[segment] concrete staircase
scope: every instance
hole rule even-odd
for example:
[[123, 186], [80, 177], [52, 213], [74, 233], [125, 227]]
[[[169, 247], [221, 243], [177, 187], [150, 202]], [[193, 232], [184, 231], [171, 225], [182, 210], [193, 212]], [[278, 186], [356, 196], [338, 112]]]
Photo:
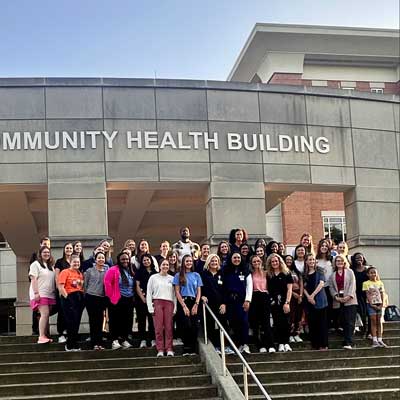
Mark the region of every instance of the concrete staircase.
[[[267, 354], [253, 353], [245, 356], [261, 382], [265, 387], [272, 399], [289, 399], [304, 400], [308, 399], [335, 400], [343, 399], [350, 400], [370, 399], [379, 400], [400, 399], [400, 323], [385, 323], [384, 341], [391, 347], [385, 348], [372, 349], [370, 341], [361, 338], [355, 339], [356, 349], [350, 350], [342, 350], [342, 340], [336, 335], [331, 335], [329, 343], [330, 349], [326, 351], [312, 351], [308, 342], [292, 345], [294, 352]], [[243, 380], [242, 367], [235, 356], [229, 356], [228, 361], [228, 368], [238, 384], [242, 386]], [[249, 384], [250, 399], [263, 398], [255, 384]], [[254, 352], [258, 349], [252, 348]]]
[[[55, 344], [37, 345], [34, 337], [0, 337], [0, 399], [17, 400], [29, 399], [80, 400], [124, 400], [137, 398], [142, 400], [191, 399], [219, 399], [216, 386], [211, 383], [211, 377], [207, 374], [199, 356], [180, 356], [182, 350], [178, 348], [175, 357], [155, 358], [155, 349], [127, 349], [96, 351], [65, 352], [63, 345]], [[84, 341], [82, 347], [88, 346]]]

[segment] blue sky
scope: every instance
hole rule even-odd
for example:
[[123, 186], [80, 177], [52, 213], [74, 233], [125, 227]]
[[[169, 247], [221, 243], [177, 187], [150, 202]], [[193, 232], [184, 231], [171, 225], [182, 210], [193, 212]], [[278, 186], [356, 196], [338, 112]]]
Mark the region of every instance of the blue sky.
[[205, 0], [199, 1], [185, 0], [112, 0], [0, 0], [0, 77], [84, 76], [153, 78], [155, 74], [159, 78], [204, 79], [225, 80], [247, 38], [256, 22], [284, 23], [399, 28], [399, 0], [256, 0]]

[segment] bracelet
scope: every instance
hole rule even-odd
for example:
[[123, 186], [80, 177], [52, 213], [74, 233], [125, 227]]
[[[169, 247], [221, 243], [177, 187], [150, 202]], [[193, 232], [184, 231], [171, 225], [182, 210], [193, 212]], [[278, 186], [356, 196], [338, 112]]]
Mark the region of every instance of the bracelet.
[[35, 295], [39, 294], [39, 292], [34, 292]]
[[198, 306], [199, 304], [199, 302], [195, 302], [195, 305]]

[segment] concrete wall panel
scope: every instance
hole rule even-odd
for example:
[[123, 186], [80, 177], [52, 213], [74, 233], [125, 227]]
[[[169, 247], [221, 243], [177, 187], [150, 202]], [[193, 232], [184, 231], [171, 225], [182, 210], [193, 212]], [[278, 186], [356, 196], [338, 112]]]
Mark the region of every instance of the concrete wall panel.
[[52, 164], [48, 164], [48, 176], [49, 182], [54, 183], [88, 183], [86, 182], [95, 183], [103, 183], [105, 175], [104, 167], [104, 163], [75, 163], [72, 167], [70, 163], [56, 163]]
[[27, 88], [0, 88], [0, 119], [43, 119], [45, 116], [44, 93], [44, 89], [39, 87], [33, 88], [25, 87]]
[[308, 165], [281, 165], [271, 164], [269, 165], [264, 165], [264, 181], [267, 183], [302, 183], [306, 184], [311, 183], [311, 173], [310, 169]]
[[247, 182], [251, 181], [258, 182], [263, 181], [263, 168], [261, 164], [244, 164], [222, 163], [211, 163], [211, 177], [212, 181]]
[[349, 104], [348, 99], [337, 98], [333, 97], [309, 96], [306, 96], [307, 122], [310, 125], [318, 125], [342, 127], [350, 127], [350, 123]]
[[9, 184], [43, 184], [47, 183], [47, 169], [45, 163], [36, 163], [32, 164], [26, 163], [17, 163], [15, 164], [0, 164], [0, 183]]
[[282, 93], [259, 93], [260, 111], [260, 117], [262, 122], [281, 124], [306, 124], [306, 119], [305, 100], [304, 95], [295, 95]]
[[210, 169], [208, 164], [204, 163], [192, 163], [186, 162], [182, 163], [166, 162], [160, 162], [159, 165], [160, 181], [176, 181], [199, 182], [210, 182]]
[[330, 185], [347, 186], [351, 186], [355, 185], [355, 178], [354, 169], [350, 167], [319, 166], [311, 166], [311, 176], [313, 184]]
[[392, 103], [358, 100], [353, 99], [350, 101], [352, 125], [354, 128], [375, 129], [380, 130], [388, 130], [393, 131], [395, 128], [394, 124], [393, 105]]
[[121, 182], [128, 181], [126, 182], [137, 181], [158, 181], [159, 177], [158, 164], [151, 162], [106, 162], [106, 178], [108, 182]]

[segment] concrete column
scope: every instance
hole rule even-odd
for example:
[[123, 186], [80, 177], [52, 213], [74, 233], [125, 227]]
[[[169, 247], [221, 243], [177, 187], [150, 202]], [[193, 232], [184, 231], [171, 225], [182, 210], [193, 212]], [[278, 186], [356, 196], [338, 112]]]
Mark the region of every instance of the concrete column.
[[351, 253], [362, 252], [366, 257], [368, 263], [376, 266], [388, 292], [390, 304], [400, 304], [400, 275], [399, 271], [400, 249], [400, 227], [399, 178], [398, 171], [390, 170], [363, 170], [357, 169], [357, 187], [345, 193], [345, 207], [347, 230], [347, 238]]
[[216, 245], [220, 240], [227, 239], [231, 229], [236, 228], [244, 228], [249, 234], [251, 239], [262, 237], [266, 237], [265, 195], [264, 183], [232, 182], [212, 182], [209, 187], [206, 211], [207, 221], [207, 235], [208, 239], [212, 245]]
[[28, 276], [29, 268], [29, 264], [30, 258], [26, 256], [16, 256], [16, 274], [17, 294], [17, 298], [15, 303], [16, 311], [16, 336], [27, 335], [31, 335], [32, 331], [32, 311], [29, 304], [29, 287], [30, 285]]

